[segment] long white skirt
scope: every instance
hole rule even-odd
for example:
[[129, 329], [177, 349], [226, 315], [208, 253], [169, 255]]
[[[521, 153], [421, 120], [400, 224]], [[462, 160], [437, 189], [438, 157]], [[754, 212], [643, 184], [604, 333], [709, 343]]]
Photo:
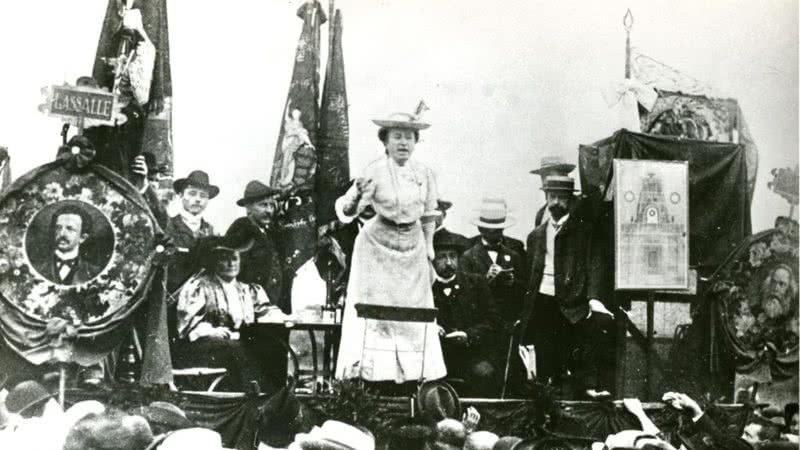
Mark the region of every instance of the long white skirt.
[[336, 371], [336, 379], [362, 378], [369, 381], [394, 381], [398, 383], [420, 379], [421, 373], [426, 380], [439, 379], [446, 375], [436, 324], [374, 320], [366, 320], [357, 317], [354, 305], [358, 303], [419, 308], [434, 308], [431, 286], [431, 273], [422, 229], [419, 223], [407, 230], [400, 231], [376, 218], [365, 225], [355, 240]]

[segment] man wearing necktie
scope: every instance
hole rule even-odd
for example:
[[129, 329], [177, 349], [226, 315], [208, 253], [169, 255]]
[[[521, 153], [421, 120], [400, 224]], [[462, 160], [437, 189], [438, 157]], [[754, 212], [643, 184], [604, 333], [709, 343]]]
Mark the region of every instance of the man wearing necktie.
[[52, 222], [52, 231], [54, 251], [50, 266], [49, 273], [45, 273], [46, 277], [57, 284], [68, 285], [79, 284], [89, 281], [100, 272], [99, 268], [91, 264], [81, 255], [80, 248], [81, 244], [89, 238], [92, 227], [91, 219], [87, 213], [77, 205], [68, 204], [55, 211]]
[[487, 284], [484, 278], [478, 275], [464, 273], [459, 268], [459, 256], [464, 249], [466, 241], [462, 236], [443, 230], [434, 234], [434, 244], [435, 256], [433, 263], [435, 278], [433, 285], [434, 305], [438, 309], [437, 320], [444, 359], [449, 378], [457, 378], [465, 381], [463, 388], [459, 387], [459, 392], [467, 396], [488, 397], [497, 396], [499, 392], [500, 364], [496, 355], [503, 352], [494, 352], [498, 339], [499, 318]]
[[589, 398], [607, 394], [613, 383], [614, 341], [612, 313], [599, 301], [603, 282], [608, 278], [602, 252], [602, 245], [598, 241], [587, 199], [574, 196], [574, 180], [570, 177], [557, 175], [546, 178], [542, 188], [546, 195], [549, 218], [533, 231], [530, 242], [531, 274], [522, 315], [522, 343], [535, 345], [537, 377], [560, 388], [570, 372], [577, 383], [577, 391]]
[[515, 219], [509, 215], [505, 200], [497, 198], [485, 198], [480, 209], [480, 216], [473, 221], [480, 233], [480, 238], [462, 255], [461, 264], [464, 272], [480, 275], [485, 278], [506, 328], [510, 332], [513, 323], [519, 319], [526, 280], [527, 280], [524, 256], [516, 247], [509, 244], [509, 240], [503, 234], [504, 229], [515, 224]]

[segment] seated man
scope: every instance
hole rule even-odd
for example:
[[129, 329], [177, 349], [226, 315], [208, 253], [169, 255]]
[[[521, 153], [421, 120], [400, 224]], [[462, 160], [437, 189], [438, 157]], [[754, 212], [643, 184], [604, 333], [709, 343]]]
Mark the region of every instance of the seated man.
[[459, 256], [463, 250], [464, 241], [454, 234], [445, 231], [436, 234], [434, 238], [435, 257], [433, 264], [436, 274], [436, 279], [433, 285], [434, 303], [438, 311], [437, 319], [443, 354], [449, 377], [462, 379], [466, 382], [464, 388], [458, 390], [464, 395], [489, 397], [498, 395], [499, 365], [497, 359], [491, 356], [503, 352], [493, 352], [496, 340], [495, 334], [499, 319], [488, 287], [483, 277], [458, 270]]
[[230, 239], [222, 237], [207, 237], [198, 242], [198, 250], [205, 270], [202, 274], [189, 280], [180, 291], [177, 308], [178, 330], [179, 339], [173, 357], [177, 368], [192, 366], [221, 367], [228, 369], [228, 379], [233, 381], [233, 388], [244, 391], [252, 379], [258, 381], [261, 387], [276, 387], [285, 380], [271, 380], [266, 377], [270, 357], [265, 346], [243, 339], [239, 340], [239, 330], [278, 309], [271, 306], [267, 294], [259, 284], [239, 282], [236, 278], [239, 273], [240, 261], [239, 253], [246, 250], [250, 245], [234, 246]]

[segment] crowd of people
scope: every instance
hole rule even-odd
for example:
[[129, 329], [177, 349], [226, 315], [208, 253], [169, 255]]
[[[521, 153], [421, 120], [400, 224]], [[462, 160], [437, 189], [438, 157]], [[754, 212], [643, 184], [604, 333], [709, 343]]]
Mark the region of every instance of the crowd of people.
[[[702, 448], [736, 450], [798, 449], [798, 419], [797, 404], [787, 405], [781, 418], [771, 418], [761, 409], [747, 418], [739, 436], [730, 433], [694, 400], [683, 393], [669, 392], [663, 395], [662, 402], [683, 416], [681, 427], [667, 434], [658, 428], [637, 399], [622, 400], [623, 409], [639, 422], [630, 429], [616, 430], [602, 439], [548, 431], [546, 423], [536, 436], [499, 435], [486, 429], [481, 422], [481, 414], [471, 406], [459, 417], [447, 417], [443, 409], [423, 410], [414, 417], [396, 419], [377, 436], [364, 427], [328, 419], [318, 427], [307, 422], [293, 430], [286, 429], [256, 433], [254, 439], [259, 450], [282, 448], [293, 450], [374, 450], [378, 448], [390, 450], [508, 450], [575, 449], [607, 450], [618, 449], [667, 449]], [[34, 448], [38, 450], [118, 450], [173, 449], [224, 450], [222, 437], [216, 431], [199, 426], [180, 408], [173, 403], [158, 401], [124, 410], [93, 400], [78, 401], [64, 410], [44, 386], [28, 379], [8, 389], [0, 388], [0, 447], [7, 449]]]

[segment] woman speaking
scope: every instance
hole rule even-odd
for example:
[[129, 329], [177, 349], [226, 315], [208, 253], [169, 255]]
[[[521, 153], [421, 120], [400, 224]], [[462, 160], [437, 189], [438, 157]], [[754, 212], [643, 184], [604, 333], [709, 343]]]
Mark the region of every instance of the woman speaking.
[[432, 246], [438, 196], [434, 174], [429, 168], [411, 159], [421, 130], [430, 127], [415, 116], [396, 112], [384, 120], [373, 120], [379, 127], [378, 136], [385, 148], [386, 155], [370, 163], [361, 176], [336, 203], [337, 213], [344, 222], [353, 221], [366, 206], [372, 206], [377, 215], [365, 224], [355, 240], [336, 373], [338, 379], [361, 378], [366, 381], [403, 383], [421, 378], [429, 380], [445, 377], [446, 373], [436, 326], [422, 323], [374, 320], [366, 321], [356, 315], [355, 304], [366, 304], [413, 308], [433, 308], [430, 263], [434, 255]]

